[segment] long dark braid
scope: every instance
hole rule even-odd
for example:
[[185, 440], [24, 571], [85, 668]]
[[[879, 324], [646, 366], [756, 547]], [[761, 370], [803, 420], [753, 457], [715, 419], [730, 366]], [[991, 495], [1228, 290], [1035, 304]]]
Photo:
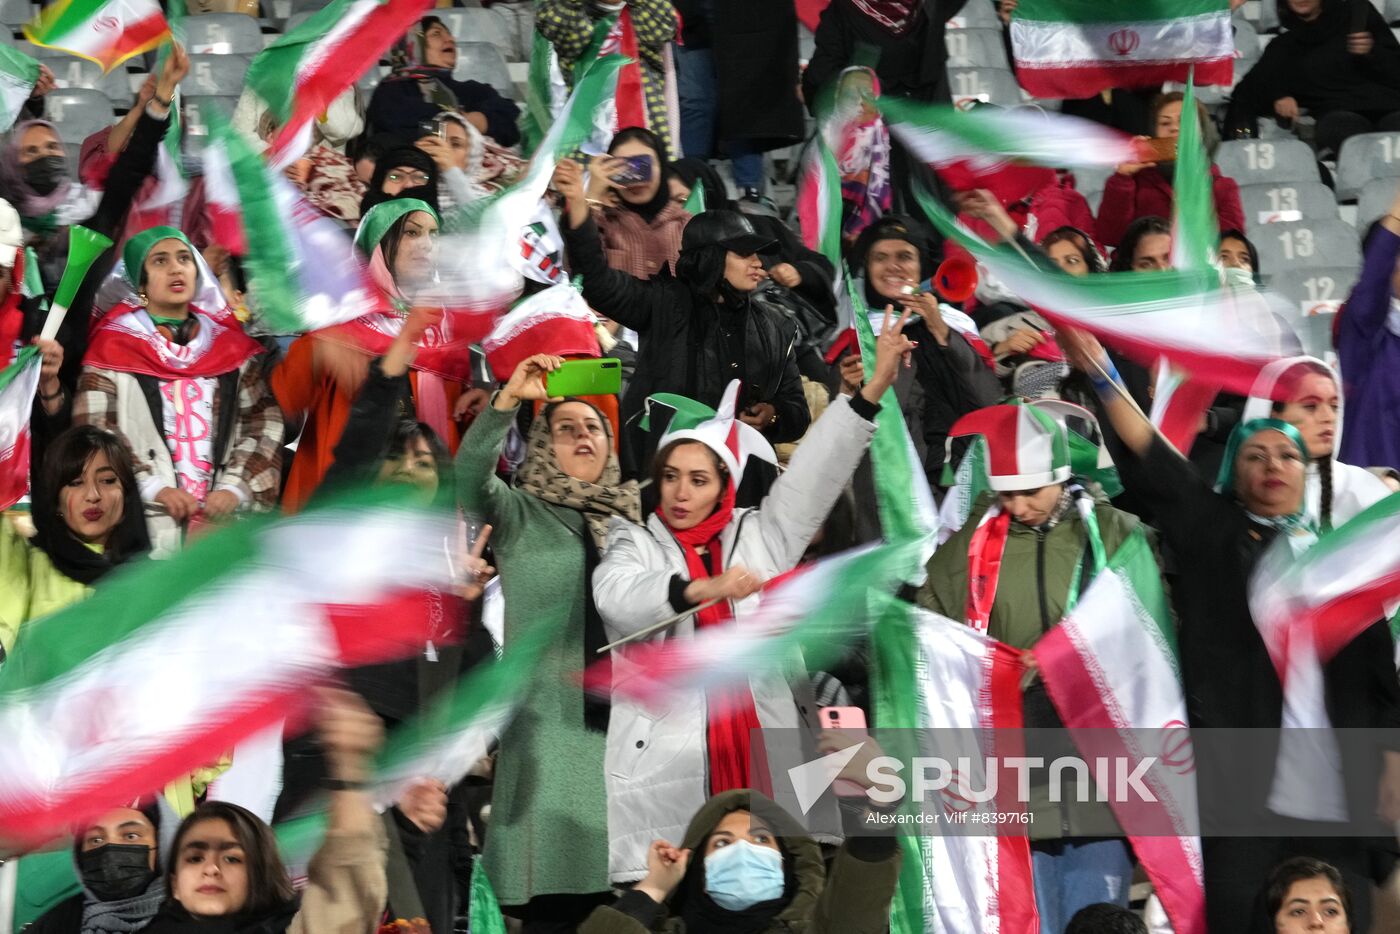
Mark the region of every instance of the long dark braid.
[[1333, 460], [1331, 456], [1317, 458], [1320, 483], [1320, 501], [1319, 516], [1321, 529], [1324, 533], [1332, 530], [1331, 514], [1333, 494]]

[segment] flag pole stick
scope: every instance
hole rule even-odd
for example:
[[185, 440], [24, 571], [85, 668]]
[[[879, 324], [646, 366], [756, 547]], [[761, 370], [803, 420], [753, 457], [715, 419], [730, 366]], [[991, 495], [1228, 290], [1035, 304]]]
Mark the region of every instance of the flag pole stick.
[[596, 654], [601, 654], [618, 647], [638, 641], [675, 624], [689, 616], [704, 610], [721, 602], [726, 598], [715, 598], [645, 628], [599, 648]]

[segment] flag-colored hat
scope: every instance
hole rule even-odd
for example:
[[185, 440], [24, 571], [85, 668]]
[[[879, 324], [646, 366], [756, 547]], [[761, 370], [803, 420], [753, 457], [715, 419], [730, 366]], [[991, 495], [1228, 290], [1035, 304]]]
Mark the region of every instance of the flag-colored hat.
[[567, 357], [601, 357], [601, 352], [594, 326], [597, 319], [577, 290], [567, 283], [561, 283], [522, 300], [500, 319], [482, 342], [482, 348], [495, 376], [500, 380], [507, 380], [522, 360], [536, 354], [550, 354]]
[[733, 482], [737, 485], [741, 480], [749, 458], [755, 457], [776, 465], [777, 457], [771, 445], [757, 429], [737, 419], [736, 412], [740, 381], [734, 380], [728, 385], [717, 411], [686, 397], [669, 394], [655, 394], [647, 399], [647, 421], [642, 428], [649, 428], [652, 415], [660, 405], [674, 410], [667, 429], [658, 444], [657, 451], [674, 442], [688, 440], [703, 444], [715, 453], [728, 469]]
[[395, 222], [407, 214], [415, 212], [423, 212], [429, 214], [441, 225], [441, 217], [427, 202], [414, 198], [393, 198], [374, 205], [362, 218], [354, 238], [354, 245], [367, 255], [372, 254], [374, 249], [383, 239]]
[[950, 438], [978, 435], [985, 439], [987, 450], [986, 467], [990, 489], [1000, 492], [1029, 490], [1067, 481], [1071, 474], [1070, 454], [1066, 428], [1051, 415], [1035, 407], [1024, 405], [998, 405], [979, 409], [960, 418], [948, 433]]

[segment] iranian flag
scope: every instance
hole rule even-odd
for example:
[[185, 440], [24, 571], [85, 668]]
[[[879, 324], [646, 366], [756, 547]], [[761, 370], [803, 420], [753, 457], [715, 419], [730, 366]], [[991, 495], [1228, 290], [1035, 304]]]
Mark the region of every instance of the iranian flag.
[[376, 64], [383, 53], [434, 6], [433, 0], [335, 0], [263, 50], [253, 60], [247, 72], [247, 84], [267, 105], [281, 126], [270, 147], [269, 159], [278, 167], [300, 156], [310, 144], [304, 137], [314, 120], [365, 71]]
[[114, 575], [90, 599], [23, 626], [13, 652], [0, 671], [0, 735], [25, 754], [0, 758], [0, 839], [33, 844], [66, 832], [75, 820], [144, 794], [213, 760], [244, 738], [299, 710], [310, 686], [339, 668], [375, 663], [416, 653], [455, 610], [441, 605], [453, 582], [443, 543], [456, 540], [454, 517], [413, 505], [406, 490], [386, 490], [350, 495], [290, 518], [255, 518], [218, 530], [166, 561], [141, 563]]
[[1112, 273], [1076, 278], [1042, 267], [1012, 244], [992, 245], [960, 225], [945, 208], [925, 192], [918, 192], [919, 205], [942, 233], [971, 254], [985, 270], [1059, 326], [1081, 327], [1150, 368], [1162, 357], [1194, 377], [1240, 394], [1248, 394], [1262, 367], [1284, 355], [1288, 333], [1280, 326], [1283, 310], [1280, 302], [1263, 293], [1236, 294], [1222, 288], [1217, 270], [1186, 269], [1147, 273], [1137, 272]]
[[801, 236], [805, 246], [827, 258], [839, 275], [843, 270], [841, 255], [842, 209], [841, 177], [835, 157], [823, 134], [818, 132], [813, 139], [808, 149], [798, 187], [797, 208]]
[[613, 657], [589, 667], [583, 677], [584, 688], [596, 694], [628, 697], [646, 705], [661, 705], [681, 691], [707, 691], [747, 684], [750, 678], [784, 671], [800, 651], [811, 669], [835, 660], [866, 626], [868, 597], [873, 590], [891, 593], [922, 566], [922, 549], [917, 541], [889, 545], [873, 545], [845, 552], [798, 568], [766, 583], [757, 610], [741, 619], [697, 630], [692, 636], [644, 641], [614, 650]]
[[974, 172], [987, 173], [1004, 167], [1013, 160], [1053, 168], [1083, 166], [1113, 166], [1142, 158], [1138, 144], [1132, 137], [1092, 121], [1040, 111], [984, 108], [970, 112], [945, 104], [920, 103], [896, 97], [879, 97], [875, 102], [890, 130], [917, 159], [941, 170], [963, 166]]
[[21, 349], [9, 366], [0, 371], [0, 509], [6, 509], [21, 499], [28, 490], [31, 444], [31, 414], [40, 378], [42, 359], [37, 348], [31, 345]]
[[169, 27], [158, 0], [59, 0], [43, 9], [35, 20], [24, 27], [24, 36], [36, 45], [59, 49], [96, 62], [107, 72], [128, 59], [156, 47], [169, 36]]
[[0, 132], [10, 129], [16, 121], [24, 104], [32, 95], [39, 76], [39, 62], [8, 45], [0, 46]]
[[[1024, 671], [1019, 652], [967, 626], [889, 598], [875, 629], [872, 686], [882, 742], [912, 744], [912, 730], [958, 731], [941, 735], [983, 739], [975, 748], [957, 753], [974, 758], [1020, 756], [1023, 750], [1002, 747], [1023, 724], [1020, 680]], [[1027, 836], [984, 834], [931, 833], [900, 838], [905, 854], [890, 917], [892, 934], [1035, 934], [1040, 928], [1033, 893], [1031, 855]], [[1017, 806], [999, 793], [995, 801], [970, 807], [1012, 813]], [[950, 812], [967, 810], [970, 802], [945, 790], [942, 805]], [[920, 753], [918, 749], [885, 748], [886, 753], [907, 762]], [[984, 775], [963, 776], [972, 788], [987, 788]], [[1015, 790], [1015, 776], [1001, 775], [998, 788]]]
[[257, 311], [274, 333], [301, 333], [355, 320], [379, 307], [377, 294], [344, 231], [331, 219], [311, 206], [283, 174], [273, 170], [225, 120], [216, 117], [204, 156], [207, 200], [217, 242], [244, 256]]
[[1010, 31], [1015, 70], [1021, 86], [1035, 98], [1085, 98], [1107, 89], [1142, 87], [1185, 81], [1189, 69], [1194, 65], [1198, 85], [1231, 85], [1234, 52], [1229, 0], [1137, 0], [1114, 3], [1101, 0], [1021, 0], [1011, 16]]
[[1255, 570], [1249, 585], [1251, 613], [1281, 677], [1290, 670], [1290, 654], [1298, 648], [1310, 646], [1323, 664], [1374, 623], [1391, 616], [1400, 592], [1400, 550], [1394, 546], [1400, 539], [1400, 495], [1391, 494], [1328, 534], [1297, 558], [1288, 547], [1271, 548]]
[[[1033, 651], [1051, 699], [1086, 759], [1120, 756], [1135, 763], [1155, 756], [1164, 767], [1151, 769], [1142, 780], [1157, 801], [1128, 803], [1110, 795], [1112, 805], [1177, 934], [1206, 934], [1201, 846], [1196, 825], [1196, 789], [1174, 626], [1162, 587], [1160, 570], [1144, 534], [1137, 530], [1116, 552], [1069, 615], [1038, 641]], [[1160, 747], [1143, 748], [1155, 739]]]

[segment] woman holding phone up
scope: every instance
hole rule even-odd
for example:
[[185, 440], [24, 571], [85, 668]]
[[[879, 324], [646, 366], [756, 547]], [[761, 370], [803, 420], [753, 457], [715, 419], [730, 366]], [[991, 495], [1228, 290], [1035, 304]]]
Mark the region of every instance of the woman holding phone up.
[[610, 143], [607, 157], [596, 159], [590, 164], [587, 198], [602, 241], [608, 265], [637, 278], [650, 279], [665, 267], [673, 273], [680, 253], [682, 231], [690, 215], [671, 200], [660, 141], [651, 131], [636, 126], [618, 131]]
[[[757, 510], [735, 507], [735, 494], [747, 459], [775, 459], [771, 448], [756, 430], [735, 420], [733, 384], [716, 414], [693, 427], [677, 429], [677, 416], [661, 442], [653, 473], [661, 504], [642, 526], [616, 521], [609, 525], [608, 548], [593, 578], [593, 596], [611, 640], [622, 639], [679, 614], [688, 614], [652, 639], [689, 639], [699, 629], [753, 613], [764, 581], [795, 568], [854, 472], [874, 434], [880, 399], [914, 345], [901, 333], [910, 311], [896, 319], [887, 307], [871, 377], [853, 397], [838, 396], [816, 422]], [[648, 850], [656, 838], [680, 839], [691, 817], [711, 795], [750, 786], [750, 737], [752, 728], [786, 728], [815, 727], [816, 703], [796, 698], [804, 680], [800, 658], [793, 659], [794, 679], [755, 677], [747, 688], [704, 694], [680, 692], [661, 711], [615, 695], [608, 730], [606, 774], [611, 881], [634, 882], [648, 873]], [[625, 648], [613, 651], [613, 684], [627, 677], [629, 662]]]

